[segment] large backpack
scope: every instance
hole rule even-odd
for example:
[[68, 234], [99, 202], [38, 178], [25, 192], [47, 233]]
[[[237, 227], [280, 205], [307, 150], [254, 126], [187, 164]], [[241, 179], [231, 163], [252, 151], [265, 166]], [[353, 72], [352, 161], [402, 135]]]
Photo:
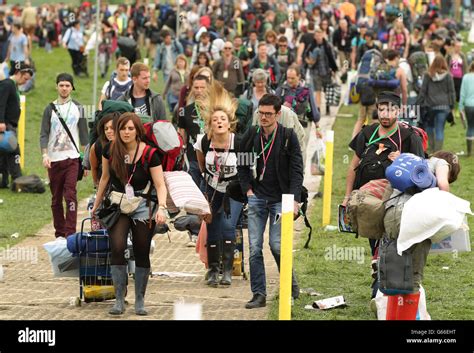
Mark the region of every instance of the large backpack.
[[281, 92], [280, 97], [283, 103], [288, 103], [291, 105], [291, 109], [296, 113], [300, 121], [305, 121], [309, 120], [306, 117], [310, 110], [310, 100], [311, 90], [307, 87], [298, 87], [296, 93], [288, 92], [286, 88], [282, 88]]
[[163, 171], [171, 171], [182, 170], [184, 151], [183, 146], [184, 144], [182, 139], [170, 121], [164, 120], [158, 120], [158, 121], [146, 123], [144, 124], [146, 143], [158, 149], [162, 163]]
[[393, 90], [400, 86], [400, 81], [396, 77], [396, 69], [391, 67], [390, 67], [383, 57], [382, 53], [376, 49], [371, 49], [364, 53], [359, 64], [356, 83], [356, 88], [361, 94], [361, 104], [365, 106], [375, 104], [375, 95], [377, 90]]
[[347, 213], [352, 229], [357, 235], [371, 239], [380, 239], [383, 235], [385, 230], [384, 225], [385, 203], [391, 196], [393, 189], [387, 179], [376, 179], [368, 182], [359, 189], [352, 191], [347, 206]]
[[408, 59], [408, 63], [409, 63], [412, 71], [413, 81], [413, 86], [414, 90], [418, 93], [420, 92], [423, 79], [424, 75], [429, 70], [429, 64], [428, 57], [423, 51], [419, 51], [411, 54]]
[[[107, 100], [116, 100], [127, 92], [131, 87], [133, 83], [133, 81], [131, 80], [124, 84], [122, 84], [118, 83], [115, 79], [117, 77], [117, 73], [115, 70], [111, 75], [107, 89], [105, 95]], [[111, 89], [114, 88], [113, 90]]]

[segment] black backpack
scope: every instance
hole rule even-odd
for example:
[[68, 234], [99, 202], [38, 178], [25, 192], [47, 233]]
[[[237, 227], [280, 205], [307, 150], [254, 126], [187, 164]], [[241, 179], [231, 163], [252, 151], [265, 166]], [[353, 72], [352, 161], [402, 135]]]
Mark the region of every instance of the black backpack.
[[39, 176], [33, 174], [28, 176], [22, 176], [15, 179], [14, 180], [10, 189], [15, 192], [36, 193], [45, 193], [45, 188], [44, 184]]
[[[359, 165], [355, 169], [356, 177], [355, 175], [354, 189], [358, 189], [369, 181], [377, 179], [385, 179], [385, 169], [393, 162], [387, 156], [392, 152], [393, 152], [390, 146], [385, 145], [386, 149], [379, 154], [376, 153], [380, 144], [375, 143], [367, 146], [361, 156]], [[363, 132], [368, 142], [372, 133], [377, 125], [375, 124], [364, 129]]]

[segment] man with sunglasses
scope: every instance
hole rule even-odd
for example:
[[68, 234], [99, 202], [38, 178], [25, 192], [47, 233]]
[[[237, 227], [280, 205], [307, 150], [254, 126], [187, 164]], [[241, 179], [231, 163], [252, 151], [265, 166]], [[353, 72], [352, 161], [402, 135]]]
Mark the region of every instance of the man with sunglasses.
[[288, 47], [288, 41], [287, 37], [283, 35], [278, 40], [278, 46], [274, 56], [278, 63], [280, 67], [281, 72], [286, 72], [289, 66], [293, 64], [295, 60], [295, 55], [293, 51]]
[[[401, 99], [399, 95], [390, 91], [383, 91], [377, 96], [376, 105], [378, 116], [378, 122], [365, 127], [354, 137], [349, 146], [355, 153], [348, 169], [346, 181], [346, 192], [342, 205], [346, 206], [352, 191], [358, 189], [367, 183], [372, 180], [385, 178], [385, 169], [402, 153], [412, 153], [424, 158], [424, 153], [421, 138], [416, 134], [412, 128], [398, 123], [401, 111]], [[372, 264], [374, 282], [372, 285], [372, 298], [375, 298], [378, 289], [377, 272], [376, 263]], [[377, 241], [373, 239], [369, 239], [373, 257], [376, 253]]]
[[223, 54], [221, 58], [214, 62], [213, 68], [213, 73], [215, 78], [222, 83], [225, 89], [233, 94], [237, 97], [242, 93], [242, 88], [244, 84], [245, 79], [243, 71], [243, 67], [241, 62], [239, 58], [233, 55], [233, 50], [234, 48], [232, 42], [226, 41], [223, 48]]
[[[294, 207], [295, 218], [298, 214], [303, 181], [303, 159], [296, 133], [291, 129], [285, 128], [278, 122], [281, 114], [282, 101], [277, 95], [267, 94], [260, 99], [258, 108], [259, 126], [250, 128], [242, 138], [240, 153], [249, 154], [257, 158], [252, 158], [252, 165], [246, 164], [237, 165], [242, 192], [248, 197], [248, 225], [250, 253], [249, 257], [251, 288], [253, 295], [252, 299], [245, 305], [247, 309], [266, 307], [266, 285], [265, 268], [262, 250], [265, 227], [270, 217], [269, 242], [272, 254], [279, 269], [280, 263], [281, 226], [278, 221], [282, 211], [282, 194], [293, 194], [295, 202]], [[292, 295], [294, 299], [298, 298], [299, 290], [294, 271], [292, 281]]]
[[[13, 66], [14, 75], [7, 79], [0, 81], [0, 133], [7, 131], [12, 131], [16, 136], [16, 133], [21, 111], [20, 104], [20, 93], [18, 87], [24, 84], [33, 77], [33, 70], [26, 64], [19, 62]], [[7, 153], [0, 152], [0, 172], [2, 175], [2, 179], [0, 182], [0, 188], [8, 188], [9, 179], [9, 175], [11, 175], [12, 181], [16, 178], [21, 176], [21, 169], [19, 164], [20, 158], [20, 150], [18, 145], [13, 152]]]

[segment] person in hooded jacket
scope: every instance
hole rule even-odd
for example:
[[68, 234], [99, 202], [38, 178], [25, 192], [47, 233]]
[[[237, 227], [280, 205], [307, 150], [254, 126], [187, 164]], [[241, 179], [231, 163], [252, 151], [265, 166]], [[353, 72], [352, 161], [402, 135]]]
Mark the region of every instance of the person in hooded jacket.
[[444, 132], [445, 124], [449, 115], [453, 111], [456, 100], [455, 88], [453, 78], [449, 72], [447, 63], [443, 56], [437, 55], [434, 59], [423, 79], [422, 85], [418, 99], [418, 104], [427, 108], [426, 127], [426, 131], [428, 135], [430, 152], [434, 152], [442, 150], [444, 139]]

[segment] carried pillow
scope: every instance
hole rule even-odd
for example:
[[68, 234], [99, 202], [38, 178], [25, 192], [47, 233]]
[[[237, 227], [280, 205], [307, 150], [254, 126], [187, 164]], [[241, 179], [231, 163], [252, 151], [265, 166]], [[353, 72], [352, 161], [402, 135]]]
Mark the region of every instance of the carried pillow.
[[174, 212], [171, 210], [183, 209], [188, 213], [203, 216], [211, 214], [210, 206], [208, 202], [189, 174], [183, 171], [174, 171], [170, 172], [164, 172], [164, 177], [169, 196], [167, 202], [168, 212]]

